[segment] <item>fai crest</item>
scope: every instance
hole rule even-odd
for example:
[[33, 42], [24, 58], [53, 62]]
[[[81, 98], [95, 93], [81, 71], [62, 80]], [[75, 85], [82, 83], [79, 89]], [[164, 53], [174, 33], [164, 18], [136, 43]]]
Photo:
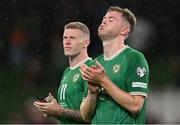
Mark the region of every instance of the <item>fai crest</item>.
[[145, 67], [140, 68], [142, 67], [138, 67], [136, 71], [138, 76], [141, 77], [142, 77], [146, 74], [146, 70]]
[[113, 67], [113, 72], [116, 73], [120, 70], [120, 65], [119, 64], [115, 64]]
[[80, 75], [78, 72], [77, 74], [75, 74], [73, 78], [73, 82], [75, 82], [79, 79]]

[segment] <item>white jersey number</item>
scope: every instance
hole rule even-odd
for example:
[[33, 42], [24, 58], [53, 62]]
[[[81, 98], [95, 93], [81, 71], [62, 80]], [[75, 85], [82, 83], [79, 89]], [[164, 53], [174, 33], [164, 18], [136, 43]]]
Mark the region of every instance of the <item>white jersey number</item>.
[[60, 98], [61, 100], [65, 100], [65, 93], [67, 85], [68, 84], [63, 84], [60, 92]]

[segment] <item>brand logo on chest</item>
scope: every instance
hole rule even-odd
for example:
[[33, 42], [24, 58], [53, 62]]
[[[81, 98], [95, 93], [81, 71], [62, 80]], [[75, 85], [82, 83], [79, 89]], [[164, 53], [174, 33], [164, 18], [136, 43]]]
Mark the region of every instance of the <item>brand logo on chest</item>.
[[79, 73], [78, 73], [74, 75], [73, 78], [73, 82], [75, 82], [79, 79], [80, 75]]

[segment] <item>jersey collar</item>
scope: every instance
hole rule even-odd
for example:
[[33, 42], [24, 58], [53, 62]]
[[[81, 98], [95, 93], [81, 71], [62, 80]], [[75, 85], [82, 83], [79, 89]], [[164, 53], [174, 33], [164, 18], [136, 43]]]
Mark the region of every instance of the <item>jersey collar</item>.
[[108, 58], [105, 57], [105, 54], [104, 57], [105, 62], [106, 61], [111, 60], [118, 56], [120, 54], [127, 48], [129, 48], [129, 46], [127, 45], [125, 46], [121, 49], [116, 52], [112, 57]]
[[74, 70], [75, 69], [86, 62], [86, 61], [91, 60], [93, 59], [89, 57], [87, 57], [87, 58], [83, 60], [76, 65], [72, 67], [69, 68], [72, 70]]

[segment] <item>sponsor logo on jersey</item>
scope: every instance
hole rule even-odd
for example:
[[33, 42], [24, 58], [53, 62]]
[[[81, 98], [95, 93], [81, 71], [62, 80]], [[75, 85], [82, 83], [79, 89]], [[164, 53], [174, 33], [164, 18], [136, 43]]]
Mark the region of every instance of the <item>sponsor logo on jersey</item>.
[[120, 64], [115, 64], [112, 69], [113, 69], [113, 71], [116, 75], [117, 71], [118, 73], [120, 69]]
[[78, 73], [74, 75], [73, 78], [73, 82], [75, 82], [79, 79], [80, 75], [79, 73]]
[[136, 71], [136, 72], [139, 77], [143, 77], [146, 73], [146, 71], [145, 67], [138, 67]]

